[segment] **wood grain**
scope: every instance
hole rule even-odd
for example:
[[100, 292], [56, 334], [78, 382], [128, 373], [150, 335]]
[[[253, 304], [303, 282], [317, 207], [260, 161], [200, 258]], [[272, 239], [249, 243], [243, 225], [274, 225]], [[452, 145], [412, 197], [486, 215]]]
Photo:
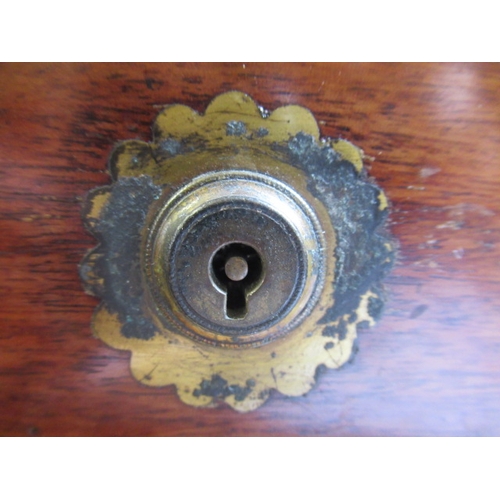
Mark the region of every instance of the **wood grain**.
[[[472, 64], [321, 64], [156, 64], [8, 64], [0, 66], [0, 269], [2, 280], [0, 303], [0, 435], [500, 435], [500, 66]], [[391, 227], [401, 244], [398, 264], [387, 282], [390, 297], [379, 325], [361, 334], [355, 362], [342, 369], [321, 374], [316, 388], [303, 398], [287, 398], [276, 394], [257, 412], [241, 415], [228, 408], [198, 409], [180, 404], [172, 388], [154, 389], [140, 385], [129, 374], [127, 353], [114, 351], [90, 336], [90, 319], [97, 300], [84, 294], [77, 272], [77, 264], [95, 241], [83, 228], [80, 217], [81, 201], [87, 190], [110, 182], [104, 167], [113, 143], [125, 138], [151, 139], [150, 125], [162, 105], [180, 101], [202, 112], [214, 95], [232, 89], [244, 91], [269, 110], [291, 102], [310, 108], [320, 122], [323, 135], [346, 138], [366, 150], [372, 174], [394, 204]]]

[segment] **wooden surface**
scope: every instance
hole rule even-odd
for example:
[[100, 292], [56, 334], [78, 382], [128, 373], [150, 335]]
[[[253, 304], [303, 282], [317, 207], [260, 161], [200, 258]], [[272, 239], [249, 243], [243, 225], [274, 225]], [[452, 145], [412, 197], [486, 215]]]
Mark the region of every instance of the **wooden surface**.
[[[231, 64], [209, 65], [7, 65], [0, 66], [0, 270], [2, 282], [0, 302], [0, 435], [500, 435], [500, 65], [283, 65]], [[197, 410], [180, 403], [172, 388], [155, 389], [140, 385], [129, 374], [128, 354], [110, 349], [90, 335], [90, 319], [97, 300], [84, 294], [77, 272], [78, 262], [95, 241], [84, 231], [80, 218], [81, 199], [90, 188], [110, 182], [104, 166], [113, 143], [128, 138], [151, 139], [150, 125], [162, 105], [180, 101], [202, 112], [215, 94], [232, 89], [243, 90], [269, 110], [290, 102], [308, 107], [320, 121], [323, 135], [346, 138], [366, 150], [371, 172], [393, 202], [392, 231], [401, 243], [399, 263], [387, 281], [389, 300], [379, 325], [360, 334], [359, 352], [351, 365], [320, 374], [316, 388], [303, 398], [287, 398], [275, 393], [257, 412], [241, 415], [226, 407]]]

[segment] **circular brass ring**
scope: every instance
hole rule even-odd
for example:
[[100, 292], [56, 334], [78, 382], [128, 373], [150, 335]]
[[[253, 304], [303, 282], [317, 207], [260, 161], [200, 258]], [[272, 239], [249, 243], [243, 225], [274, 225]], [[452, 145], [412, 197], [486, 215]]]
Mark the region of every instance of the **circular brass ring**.
[[[261, 173], [238, 170], [209, 173], [196, 177], [186, 186], [178, 190], [157, 213], [146, 240], [143, 260], [148, 287], [163, 320], [188, 337], [224, 347], [247, 347], [261, 345], [283, 336], [301, 322], [315, 304], [322, 291], [325, 277], [325, 247], [324, 232], [314, 212], [305, 200], [291, 187], [276, 179]], [[273, 279], [273, 269], [266, 268], [264, 282], [279, 279], [283, 281], [287, 266], [296, 257], [298, 268], [289, 270], [296, 282], [280, 303], [277, 298], [275, 310], [264, 309], [274, 298], [266, 298], [262, 289], [262, 300], [251, 298], [257, 304], [246, 319], [237, 322], [220, 314], [221, 306], [203, 308], [205, 287], [213, 287], [209, 269], [210, 258], [205, 258], [203, 252], [213, 253], [215, 249], [205, 248], [196, 241], [196, 266], [192, 271], [196, 286], [188, 287], [179, 277], [179, 269], [175, 267], [183, 239], [194, 232], [193, 227], [212, 216], [225, 211], [240, 210], [239, 220], [243, 220], [246, 213], [251, 218], [265, 219], [277, 236], [274, 240], [269, 238], [260, 242], [258, 236], [252, 239], [250, 227], [242, 227], [241, 233], [227, 234], [227, 242], [238, 241], [256, 247], [257, 252], [271, 255], [266, 261], [275, 262], [281, 269]], [[290, 262], [280, 257], [288, 254]], [[189, 272], [184, 277], [191, 279]], [[197, 264], [199, 260], [208, 264]], [[221, 304], [224, 298], [220, 292]]]

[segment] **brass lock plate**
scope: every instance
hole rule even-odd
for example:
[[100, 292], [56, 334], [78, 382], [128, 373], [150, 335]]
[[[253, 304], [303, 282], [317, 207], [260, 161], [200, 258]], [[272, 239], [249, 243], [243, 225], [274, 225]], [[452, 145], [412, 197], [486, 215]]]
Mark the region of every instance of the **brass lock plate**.
[[[245, 170], [229, 170], [206, 174], [197, 177], [170, 199], [165, 201], [150, 229], [144, 254], [147, 281], [156, 305], [169, 324], [173, 324], [188, 337], [222, 347], [259, 346], [286, 334], [306, 316], [314, 305], [323, 286], [325, 265], [323, 230], [314, 213], [305, 201], [287, 185], [267, 175]], [[238, 261], [245, 273], [242, 279], [230, 279], [226, 268], [235, 271]]]
[[202, 115], [183, 105], [166, 106], [154, 123], [154, 142], [126, 141], [115, 146], [108, 165], [114, 183], [90, 192], [83, 211], [86, 224], [100, 244], [87, 255], [79, 268], [87, 291], [103, 299], [91, 323], [95, 335], [114, 348], [130, 350], [132, 375], [143, 384], [158, 386], [175, 384], [180, 398], [190, 405], [207, 406], [223, 401], [241, 412], [259, 407], [274, 389], [289, 396], [302, 395], [313, 386], [318, 365], [339, 368], [351, 357], [358, 327], [372, 325], [383, 305], [382, 280], [394, 262], [394, 243], [384, 228], [389, 206], [383, 191], [367, 178], [361, 150], [346, 141], [320, 139], [318, 126], [310, 111], [298, 106], [286, 106], [269, 113], [262, 111], [246, 94], [231, 92], [217, 96]]

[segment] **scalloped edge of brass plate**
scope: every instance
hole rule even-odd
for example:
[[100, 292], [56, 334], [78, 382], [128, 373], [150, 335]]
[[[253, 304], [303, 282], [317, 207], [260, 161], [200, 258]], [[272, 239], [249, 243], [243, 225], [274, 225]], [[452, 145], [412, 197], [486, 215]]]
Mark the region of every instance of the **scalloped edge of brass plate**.
[[[389, 204], [382, 190], [369, 179], [363, 166], [363, 151], [344, 140], [320, 139], [318, 124], [309, 109], [293, 105], [281, 107], [267, 115], [247, 94], [230, 92], [217, 96], [202, 114], [180, 104], [168, 106], [159, 114], [153, 126], [154, 140], [150, 143], [134, 140], [120, 142], [110, 155], [109, 168], [114, 184], [90, 191], [84, 206], [83, 217], [86, 227], [100, 243], [86, 255], [80, 266], [80, 273], [87, 292], [103, 299], [92, 318], [92, 329], [95, 336], [113, 348], [131, 352], [130, 366], [133, 376], [143, 384], [157, 387], [175, 385], [181, 401], [193, 406], [213, 406], [222, 401], [241, 413], [254, 410], [264, 403], [274, 389], [287, 396], [301, 396], [314, 386], [318, 365], [338, 369], [351, 358], [359, 326], [372, 326], [381, 310], [384, 297], [381, 281], [394, 262], [395, 243], [385, 229]], [[325, 286], [313, 310], [293, 331], [266, 344], [244, 349], [219, 347], [194, 340], [164, 325], [152, 303], [141, 271], [131, 260], [140, 253], [150, 225], [163, 202], [197, 175], [224, 170], [229, 163], [232, 169], [263, 172], [291, 185], [315, 210], [326, 234], [327, 256]], [[110, 228], [131, 247], [124, 263], [110, 253], [106, 232]], [[126, 288], [123, 273], [138, 289]]]

